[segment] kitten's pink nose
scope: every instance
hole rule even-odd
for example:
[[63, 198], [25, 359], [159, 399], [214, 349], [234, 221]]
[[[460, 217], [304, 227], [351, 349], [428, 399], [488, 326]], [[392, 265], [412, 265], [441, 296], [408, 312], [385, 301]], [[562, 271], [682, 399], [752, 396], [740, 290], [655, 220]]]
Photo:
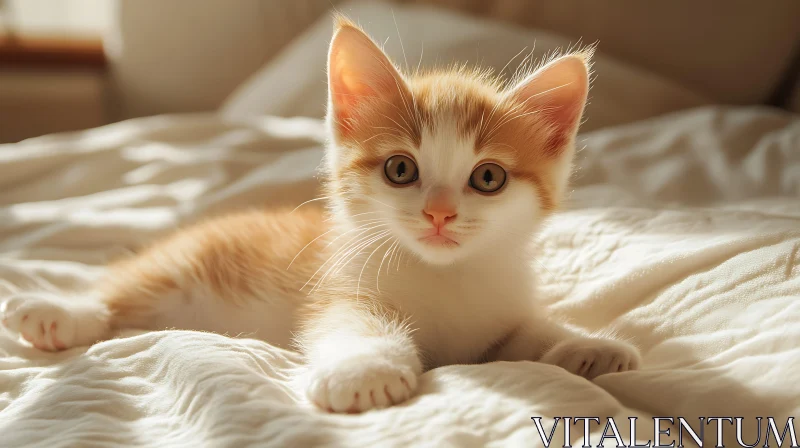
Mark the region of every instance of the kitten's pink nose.
[[425, 206], [423, 212], [436, 228], [440, 228], [457, 217], [456, 207], [452, 192], [449, 189], [437, 187], [430, 192]]

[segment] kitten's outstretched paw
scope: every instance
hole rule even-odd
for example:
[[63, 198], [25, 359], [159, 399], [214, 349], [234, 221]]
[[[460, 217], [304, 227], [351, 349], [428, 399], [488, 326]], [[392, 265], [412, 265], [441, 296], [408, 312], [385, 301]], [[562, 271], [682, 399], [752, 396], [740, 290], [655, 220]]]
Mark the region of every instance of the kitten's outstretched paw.
[[582, 338], [575, 338], [563, 341], [557, 344], [542, 357], [541, 362], [559, 366], [572, 373], [590, 379], [603, 374], [621, 372], [638, 369], [642, 359], [637, 348], [627, 343], [608, 339]]
[[0, 323], [11, 332], [22, 337], [36, 348], [45, 351], [60, 351], [92, 342], [98, 338], [104, 329], [99, 316], [91, 316], [86, 313], [90, 309], [83, 310], [76, 307], [70, 307], [68, 302], [51, 297], [43, 293], [18, 293], [0, 302]]
[[383, 408], [403, 402], [411, 397], [417, 386], [417, 375], [410, 366], [392, 364], [389, 360], [361, 357], [357, 357], [329, 367], [313, 368], [309, 373], [307, 392], [309, 399], [319, 407], [330, 412], [341, 412], [356, 413], [378, 408]]

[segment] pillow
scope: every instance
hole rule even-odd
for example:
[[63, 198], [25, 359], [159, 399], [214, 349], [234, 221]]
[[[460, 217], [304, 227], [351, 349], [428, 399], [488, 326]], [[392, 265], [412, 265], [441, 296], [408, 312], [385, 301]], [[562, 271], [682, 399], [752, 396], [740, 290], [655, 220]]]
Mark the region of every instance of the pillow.
[[[496, 22], [478, 19], [428, 6], [390, 4], [378, 1], [354, 1], [337, 8], [359, 24], [377, 41], [383, 43], [387, 52], [395, 62], [408, 69], [454, 63], [477, 63], [505, 74], [511, 74], [527, 55], [537, 60], [554, 51], [576, 44], [563, 37], [542, 31], [528, 30]], [[332, 33], [331, 15], [325, 15], [229, 96], [221, 108], [221, 114], [235, 118], [256, 115], [323, 117], [327, 100], [326, 85], [326, 63], [328, 46]], [[583, 131], [630, 122], [677, 110], [710, 104], [711, 100], [672, 81], [603, 55], [601, 42], [594, 63], [595, 76]]]

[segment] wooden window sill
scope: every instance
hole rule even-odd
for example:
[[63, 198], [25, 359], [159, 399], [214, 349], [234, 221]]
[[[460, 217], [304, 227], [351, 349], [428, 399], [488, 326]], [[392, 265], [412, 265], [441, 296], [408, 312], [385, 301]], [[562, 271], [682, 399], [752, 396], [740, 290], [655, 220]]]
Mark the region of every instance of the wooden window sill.
[[102, 70], [106, 68], [107, 62], [101, 39], [85, 39], [0, 36], [0, 68], [85, 69]]

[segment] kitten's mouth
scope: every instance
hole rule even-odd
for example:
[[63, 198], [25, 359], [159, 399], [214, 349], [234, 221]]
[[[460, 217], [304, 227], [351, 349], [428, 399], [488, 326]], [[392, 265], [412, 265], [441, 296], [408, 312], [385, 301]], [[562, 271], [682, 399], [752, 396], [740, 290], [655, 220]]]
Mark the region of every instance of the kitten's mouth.
[[446, 247], [455, 247], [459, 245], [459, 243], [452, 239], [441, 234], [435, 234], [419, 238], [419, 241], [433, 246]]

